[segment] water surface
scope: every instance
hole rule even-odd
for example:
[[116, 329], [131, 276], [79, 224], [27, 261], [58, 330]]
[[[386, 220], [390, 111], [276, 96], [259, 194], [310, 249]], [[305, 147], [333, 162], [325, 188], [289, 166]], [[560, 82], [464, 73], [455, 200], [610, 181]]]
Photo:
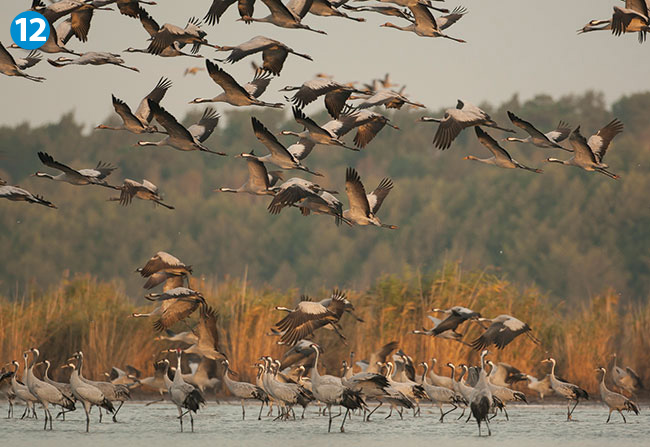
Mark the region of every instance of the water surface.
[[[181, 445], [189, 441], [194, 446], [236, 445], [269, 447], [304, 446], [314, 447], [335, 445], [339, 447], [368, 445], [377, 446], [436, 445], [493, 446], [505, 447], [569, 445], [588, 446], [610, 446], [615, 442], [625, 442], [643, 445], [650, 436], [650, 411], [643, 405], [641, 415], [625, 414], [629, 423], [625, 425], [618, 414], [613, 414], [609, 424], [605, 424], [607, 409], [599, 404], [579, 405], [575, 412], [573, 422], [566, 422], [566, 406], [555, 404], [549, 405], [509, 406], [509, 422], [501, 415], [492, 420], [492, 438], [478, 438], [476, 422], [456, 421], [455, 412], [448, 415], [443, 425], [438, 420], [438, 410], [427, 405], [423, 406], [422, 417], [414, 418], [406, 412], [402, 421], [396, 415], [385, 421], [388, 411], [377, 410], [371, 422], [363, 422], [360, 416], [355, 415], [346, 424], [346, 433], [339, 433], [341, 418], [334, 419], [331, 434], [327, 433], [327, 417], [318, 416], [317, 407], [309, 407], [304, 420], [280, 422], [264, 417], [262, 421], [256, 420], [259, 407], [254, 402], [247, 406], [246, 421], [241, 421], [241, 407], [236, 403], [209, 403], [195, 418], [195, 433], [189, 433], [189, 420], [186, 416], [185, 433], [180, 433], [176, 408], [168, 403], [159, 403], [147, 406], [140, 402], [131, 402], [124, 405], [118, 416], [119, 423], [115, 424], [107, 417], [100, 425], [94, 408], [89, 435], [85, 433], [85, 417], [82, 410], [67, 415], [65, 423], [55, 419], [52, 432], [42, 430], [42, 411], [38, 410], [39, 420], [0, 419], [0, 433], [3, 445], [20, 446], [46, 445], [50, 447], [61, 447], [82, 442], [93, 447], [108, 446], [116, 447], [141, 446], [153, 442], [157, 447]], [[22, 407], [16, 405], [15, 414], [22, 415]], [[0, 413], [6, 415], [6, 403]]]

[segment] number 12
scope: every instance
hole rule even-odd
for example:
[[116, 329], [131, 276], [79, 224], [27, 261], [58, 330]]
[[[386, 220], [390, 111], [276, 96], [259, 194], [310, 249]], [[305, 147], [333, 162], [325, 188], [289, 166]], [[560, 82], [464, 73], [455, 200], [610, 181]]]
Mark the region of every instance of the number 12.
[[45, 20], [38, 18], [34, 18], [30, 20], [30, 24], [38, 23], [39, 27], [31, 36], [28, 41], [27, 36], [26, 23], [26, 18], [24, 17], [15, 21], [16, 24], [20, 26], [20, 38], [23, 42], [27, 41], [33, 42], [46, 41], [45, 37], [41, 35], [45, 29], [46, 25]]

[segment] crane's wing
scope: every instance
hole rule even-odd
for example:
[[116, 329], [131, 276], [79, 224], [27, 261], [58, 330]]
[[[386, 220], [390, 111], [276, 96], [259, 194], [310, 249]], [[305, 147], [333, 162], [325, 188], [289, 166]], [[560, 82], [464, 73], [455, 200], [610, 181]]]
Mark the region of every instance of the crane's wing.
[[269, 178], [267, 170], [264, 163], [254, 158], [246, 158], [249, 175], [249, 183], [257, 189], [265, 190], [269, 188]]
[[238, 0], [213, 0], [211, 5], [203, 20], [209, 25], [214, 25], [215, 23], [219, 23], [220, 18], [229, 7]]
[[172, 82], [167, 77], [161, 77], [154, 89], [146, 96], [142, 99], [134, 115], [144, 124], [150, 124], [153, 118], [153, 115], [148, 105], [148, 99], [158, 104], [160, 104], [168, 89], [172, 86]]
[[45, 165], [51, 168], [56, 169], [63, 172], [68, 175], [77, 176], [83, 177], [77, 170], [73, 169], [66, 165], [54, 160], [52, 156], [44, 152], [38, 152], [38, 156], [41, 162]]
[[570, 134], [569, 141], [574, 150], [574, 157], [577, 162], [583, 164], [598, 163], [595, 155], [588, 144], [586, 139], [580, 132], [580, 125]]
[[143, 123], [132, 113], [130, 107], [123, 101], [113, 95], [112, 96], [112, 103], [115, 111], [121, 118], [125, 124], [131, 123], [132, 124], [139, 127], [142, 127]]
[[206, 67], [209, 74], [213, 81], [219, 85], [225, 92], [238, 92], [245, 96], [250, 97], [249, 93], [229, 74], [215, 64], [210, 61], [211, 60], [206, 59]]
[[475, 130], [477, 137], [481, 144], [487, 148], [497, 158], [506, 159], [512, 161], [512, 159], [506, 150], [501, 147], [496, 140], [493, 139], [488, 133], [484, 131], [478, 126], [476, 126]]
[[199, 122], [189, 127], [188, 130], [193, 137], [202, 143], [210, 137], [218, 123], [220, 116], [212, 107], [205, 108], [205, 110]]
[[518, 127], [524, 130], [533, 137], [536, 137], [544, 139], [548, 137], [531, 124], [531, 123], [520, 118], [510, 111], [507, 111], [507, 114], [513, 124]]
[[616, 119], [614, 119], [602, 128], [594, 135], [591, 136], [587, 142], [589, 147], [596, 157], [596, 158], [600, 163], [602, 161], [610, 144], [614, 137], [623, 131], [623, 123]]
[[141, 23], [144, 28], [151, 37], [155, 36], [159, 32], [160, 28], [159, 24], [151, 17], [147, 11], [140, 7], [138, 10], [138, 15]]
[[567, 123], [561, 120], [558, 125], [554, 130], [549, 132], [545, 134], [547, 138], [558, 143], [565, 140], [571, 134], [571, 129]]
[[264, 144], [270, 152], [275, 154], [279, 156], [286, 157], [293, 159], [293, 156], [286, 149], [268, 129], [256, 118], [252, 117], [251, 119], [254, 132], [258, 140]]
[[369, 205], [372, 213], [377, 214], [383, 202], [386, 197], [390, 192], [394, 186], [392, 180], [389, 178], [383, 178], [375, 190], [374, 190], [367, 196]]
[[361, 181], [359, 174], [354, 168], [348, 167], [346, 171], [346, 192], [350, 205], [350, 209], [367, 216], [371, 215], [370, 205], [369, 205], [364, 186]]

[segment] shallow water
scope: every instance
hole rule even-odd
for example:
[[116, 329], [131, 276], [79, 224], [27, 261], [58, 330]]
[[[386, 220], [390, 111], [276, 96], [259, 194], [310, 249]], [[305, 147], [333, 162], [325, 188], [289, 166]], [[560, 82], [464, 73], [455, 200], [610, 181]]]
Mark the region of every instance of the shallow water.
[[[316, 407], [309, 407], [304, 420], [277, 422], [265, 417], [260, 421], [256, 420], [259, 407], [255, 404], [247, 405], [246, 420], [241, 421], [241, 407], [236, 403], [209, 404], [195, 416], [195, 432], [180, 433], [176, 407], [166, 403], [158, 403], [145, 407], [143, 403], [131, 402], [124, 405], [118, 416], [119, 423], [115, 424], [107, 417], [100, 425], [94, 408], [89, 435], [85, 433], [85, 415], [79, 410], [66, 416], [66, 421], [54, 420], [52, 432], [43, 430], [42, 410], [38, 410], [39, 420], [0, 419], [0, 435], [3, 445], [19, 446], [46, 445], [50, 447], [67, 446], [76, 442], [92, 443], [92, 447], [107, 446], [141, 446], [148, 442], [155, 442], [156, 447], [177, 445], [189, 441], [195, 446], [234, 445], [274, 447], [300, 445], [313, 447], [334, 445], [338, 447], [366, 445], [381, 446], [440, 444], [486, 445], [511, 446], [548, 446], [554, 444], [589, 446], [605, 446], [620, 441], [630, 441], [643, 446], [650, 435], [650, 413], [645, 405], [640, 416], [626, 414], [628, 423], [624, 424], [619, 414], [613, 414], [609, 424], [604, 424], [608, 413], [605, 407], [597, 404], [581, 405], [576, 409], [573, 422], [566, 422], [566, 405], [549, 405], [509, 406], [509, 423], [501, 414], [491, 422], [492, 438], [477, 438], [477, 424], [456, 420], [459, 410], [448, 415], [443, 425], [438, 422], [438, 410], [424, 404], [421, 417], [415, 418], [405, 412], [403, 421], [395, 414], [388, 421], [383, 418], [389, 413], [382, 408], [375, 413], [371, 422], [363, 422], [360, 416], [355, 415], [346, 424], [346, 433], [339, 433], [341, 417], [334, 419], [331, 434], [327, 433], [327, 417], [318, 416]], [[15, 406], [15, 414], [22, 415], [23, 407]], [[186, 416], [184, 428], [189, 431], [189, 420]], [[0, 408], [6, 416], [6, 404]]]

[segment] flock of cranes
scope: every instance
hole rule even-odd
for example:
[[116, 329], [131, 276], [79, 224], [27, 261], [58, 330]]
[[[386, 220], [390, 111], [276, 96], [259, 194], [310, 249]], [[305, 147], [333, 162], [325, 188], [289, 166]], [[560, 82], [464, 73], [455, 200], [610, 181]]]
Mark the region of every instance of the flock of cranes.
[[[83, 352], [75, 352], [63, 367], [72, 369], [68, 383], [53, 382], [48, 376], [49, 361], [41, 380], [34, 373], [41, 352], [35, 348], [25, 351], [23, 381], [18, 380], [19, 361], [12, 361], [13, 370], [2, 374], [9, 383], [10, 417], [15, 399], [27, 405], [23, 417], [36, 416], [35, 404], [43, 405], [45, 428], [52, 428], [51, 406], [60, 406], [63, 414], [83, 405], [88, 432], [92, 406], [113, 414], [113, 420], [134, 386], [144, 386], [168, 395], [177, 408], [181, 431], [186, 414], [194, 430], [194, 416], [206, 403], [204, 389], [222, 383], [241, 403], [244, 420], [246, 400], [260, 401], [259, 420], [265, 405], [276, 405], [279, 421], [297, 417], [293, 407], [314, 404], [324, 405], [330, 431], [334, 417], [332, 407], [344, 407], [341, 432], [351, 412], [362, 412], [366, 421], [384, 403], [403, 418], [404, 408], [419, 416], [421, 402], [430, 401], [440, 409], [440, 422], [456, 408], [468, 409], [481, 430], [501, 410], [508, 419], [507, 403], [528, 400], [525, 393], [512, 389], [512, 384], [522, 380], [542, 397], [554, 393], [567, 400], [567, 420], [581, 400], [590, 398], [584, 389], [555, 376], [556, 359], [543, 360], [551, 364], [550, 374], [540, 380], [509, 365], [488, 360], [488, 348], [503, 349], [521, 334], [540, 345], [528, 324], [506, 313], [490, 319], [462, 306], [432, 310], [446, 315], [443, 320], [431, 317], [434, 327], [412, 332], [459, 342], [481, 353], [479, 366], [447, 364], [451, 376], [435, 373], [436, 360], [420, 363], [424, 371], [419, 377], [412, 358], [399, 349], [396, 343], [386, 344], [365, 362], [345, 363], [342, 376], [322, 374], [318, 364], [323, 349], [312, 339], [319, 329], [331, 329], [346, 343], [339, 321], [347, 312], [361, 322], [344, 291], [338, 290], [319, 302], [303, 296], [294, 308], [276, 308], [284, 313], [270, 332], [289, 350], [278, 360], [261, 353], [256, 383], [236, 381], [218, 331], [218, 315], [200, 292], [189, 287], [192, 268], [166, 252], [159, 252], [137, 271], [147, 280], [143, 288], [151, 289], [162, 284], [163, 290], [145, 296], [157, 305], [151, 312], [133, 314], [133, 318], [152, 318], [155, 331], [165, 332], [198, 313], [197, 326], [182, 334], [169, 334], [165, 339], [185, 346], [164, 351], [176, 355], [175, 369], [166, 357], [155, 364], [155, 376], [144, 378], [114, 368], [109, 381], [91, 381], [83, 376]], [[0, 72], [38, 82], [46, 80], [24, 72], [39, 63], [42, 53], [65, 55], [47, 61], [56, 68], [68, 65], [114, 65], [138, 72], [117, 54], [102, 52], [77, 53], [66, 47], [72, 37], [86, 43], [93, 15], [115, 4], [122, 15], [139, 20], [149, 37], [147, 48], [124, 50], [164, 57], [203, 57], [199, 52], [205, 47], [230, 54], [224, 60], [205, 58], [205, 71], [221, 90], [215, 97], [195, 97], [190, 104], [223, 103], [236, 107], [249, 106], [279, 108], [291, 103], [294, 121], [305, 129], [301, 132], [283, 130], [280, 134], [298, 139], [288, 146], [255, 116], [251, 116], [252, 132], [268, 153], [257, 155], [253, 152], [234, 155], [246, 161], [249, 179], [239, 188], [220, 187], [217, 191], [271, 196], [267, 211], [275, 215], [288, 207], [299, 208], [302, 215], [321, 214], [332, 216], [337, 224], [398, 229], [396, 225], [384, 224], [377, 215], [394, 184], [386, 177], [368, 194], [358, 170], [350, 166], [345, 173], [345, 190], [349, 205], [347, 210], [335, 191], [301, 177], [284, 178], [286, 171], [300, 171], [314, 177], [325, 176], [304, 164], [315, 146], [333, 146], [340, 150], [362, 151], [386, 126], [398, 129], [380, 109], [425, 108], [386, 78], [364, 87], [341, 83], [324, 75], [280, 90], [293, 95], [278, 103], [260, 99], [291, 55], [313, 61], [312, 57], [270, 37], [258, 36], [238, 45], [222, 46], [210, 43], [202, 21], [191, 17], [184, 28], [167, 22], [160, 26], [142, 6], [156, 3], [133, 0], [62, 0], [48, 4], [34, 0], [30, 8], [45, 15], [50, 25], [50, 38], [39, 50], [17, 58], [0, 44]], [[372, 6], [350, 5], [357, 2], [321, 0], [261, 0], [271, 14], [254, 18], [254, 0], [237, 0], [240, 21], [269, 23], [279, 27], [325, 33], [302, 22], [310, 14], [364, 21], [362, 17], [348, 15], [370, 12], [399, 18], [410, 24], [402, 26], [388, 22], [381, 26], [412, 32], [419, 36], [466, 42], [444, 32], [469, 12], [461, 6], [451, 10], [436, 7], [428, 0], [383, 0]], [[112, 104], [122, 123], [118, 128], [100, 124], [97, 129], [129, 132], [139, 135], [162, 135], [157, 141], [139, 140], [138, 147], [155, 146], [227, 156], [206, 146], [221, 117], [213, 107], [206, 107], [199, 121], [187, 128], [161, 104], [172, 82], [163, 75], [134, 111], [113, 93]], [[573, 166], [617, 179], [603, 159], [612, 140], [623, 131], [623, 124], [615, 118], [588, 139], [564, 122], [545, 134], [531, 123], [508, 111], [512, 124], [528, 134], [527, 138], [507, 137], [503, 141], [531, 144], [539, 148], [574, 152], [570, 159], [547, 158], [548, 162]], [[418, 121], [439, 123], [432, 144], [440, 150], [448, 149], [464, 129], [474, 127], [477, 138], [494, 156], [486, 159], [466, 158], [503, 168], [543, 172], [516, 161], [484, 127], [511, 134], [516, 131], [499, 125], [483, 109], [459, 99], [456, 107], [446, 110], [443, 118], [421, 117]], [[128, 206], [135, 197], [172, 209], [152, 181], [124, 179], [119, 186], [108, 182], [116, 167], [99, 161], [95, 168], [76, 169], [56, 160], [46, 152], [37, 153], [41, 164], [60, 173], [35, 172], [34, 176], [77, 186], [96, 185], [121, 192], [107, 199]], [[638, 33], [641, 43], [649, 30], [648, 7], [644, 0], [626, 0], [624, 9], [615, 5], [612, 19], [592, 21], [580, 32], [609, 29], [613, 34]], [[640, 411], [631, 398], [608, 389], [605, 384], [606, 368], [599, 368], [601, 398], [612, 411]], [[222, 67], [261, 52], [262, 60], [250, 82], [242, 84]], [[51, 202], [0, 179], [0, 197], [56, 208]], [[613, 365], [612, 378], [617, 387], [631, 396], [642, 386], [635, 372]], [[203, 21], [215, 26], [235, 0], [213, 0]], [[331, 120], [320, 125], [302, 110], [322, 96]], [[182, 373], [182, 355], [201, 357], [201, 364], [191, 376]], [[485, 330], [477, 339], [465, 342], [460, 325], [478, 324]], [[342, 138], [355, 130], [352, 144]], [[436, 18], [431, 10], [447, 14]], [[372, 410], [369, 401], [378, 402]]]
[[[383, 225], [375, 214], [394, 183], [386, 178], [372, 194], [366, 194], [358, 172], [351, 168], [346, 171], [345, 184], [350, 206], [346, 212], [336, 193], [306, 179], [295, 177], [284, 179], [282, 171], [295, 170], [317, 176], [324, 175], [307, 166], [305, 160], [316, 146], [334, 146], [356, 151], [364, 149], [386, 125], [398, 129], [379, 109], [423, 108], [423, 104], [411, 99], [386, 78], [358, 88], [356, 82], [342, 83], [321, 74], [299, 86], [286, 86], [279, 91], [295, 93], [285, 99], [291, 104], [294, 120], [305, 129], [301, 132], [281, 131], [280, 135], [296, 137], [297, 141], [287, 146], [256, 117], [252, 117], [252, 131], [269, 153], [262, 155], [243, 153], [234, 156], [248, 162], [249, 179], [239, 188], [220, 187], [218, 191], [274, 196], [268, 208], [274, 215], [287, 206], [300, 208], [302, 215], [325, 214], [333, 216], [337, 224], [368, 225], [396, 229], [395, 225]], [[203, 20], [192, 17], [184, 27], [168, 23], [159, 25], [145, 7], [156, 3], [136, 0], [62, 0], [46, 4], [41, 0], [32, 0], [31, 9], [44, 15], [50, 25], [50, 36], [41, 48], [22, 57], [14, 56], [4, 46], [0, 45], [0, 73], [41, 82], [44, 78], [29, 75], [24, 71], [38, 65], [43, 53], [64, 55], [47, 59], [52, 66], [109, 64], [137, 71], [136, 67], [126, 65], [120, 54], [94, 51], [78, 53], [67, 47], [73, 37], [88, 43], [93, 14], [105, 14], [116, 6], [121, 15], [138, 20], [150, 38], [145, 49], [128, 48], [124, 53], [142, 53], [163, 57], [204, 57], [200, 52], [205, 47], [230, 54], [223, 59], [205, 57], [205, 71], [221, 90], [215, 97], [195, 97], [190, 104], [222, 102], [236, 107], [249, 106], [282, 108], [286, 103], [261, 100], [270, 84], [281, 72], [289, 55], [313, 61], [312, 55], [298, 51], [275, 39], [258, 35], [238, 45], [219, 45], [209, 42], [205, 26], [215, 26], [235, 0], [213, 0]], [[271, 14], [265, 17], [254, 17], [254, 0], [237, 0], [240, 20], [246, 23], [262, 22], [289, 29], [302, 29], [324, 34], [304, 23], [310, 14], [364, 21], [362, 17], [347, 14], [375, 13], [403, 19], [411, 24], [404, 26], [386, 23], [382, 26], [413, 32], [419, 36], [444, 38], [464, 42], [445, 33], [448, 28], [458, 23], [469, 11], [460, 5], [451, 10], [435, 6], [431, 0], [393, 0], [366, 6], [365, 1], [291, 0], [285, 5], [279, 0], [262, 0]], [[208, 148], [206, 143], [218, 125], [220, 114], [208, 106], [198, 122], [187, 128], [161, 104], [173, 82], [163, 76], [133, 112], [125, 101], [112, 94], [112, 105], [123, 123], [118, 127], [99, 125], [98, 129], [127, 131], [136, 134], [163, 134], [157, 141], [140, 140], [138, 146], [166, 146], [182, 151], [199, 151], [223, 156], [227, 154]], [[567, 123], [561, 122], [556, 129], [544, 134], [531, 123], [508, 111], [511, 122], [529, 135], [525, 138], [509, 137], [503, 141], [533, 144], [540, 148], [574, 152], [570, 159], [547, 157], [547, 162], [572, 166], [618, 179], [603, 160], [612, 139], [623, 130], [623, 124], [615, 119], [587, 139], [581, 133], [579, 126], [572, 130]], [[456, 107], [446, 110], [443, 118], [421, 117], [418, 121], [439, 123], [433, 142], [434, 147], [447, 150], [464, 128], [474, 127], [478, 139], [492, 154], [490, 158], [464, 157], [468, 159], [508, 169], [521, 169], [542, 174], [542, 169], [527, 166], [515, 160], [499, 142], [481, 127], [514, 133], [513, 129], [500, 126], [486, 112], [464, 100], [458, 100]], [[113, 169], [110, 165], [99, 163], [95, 169], [74, 170], [47, 154], [38, 154], [46, 166], [62, 171], [59, 175], [36, 173], [41, 177], [78, 185], [102, 185], [121, 191], [120, 196], [107, 199], [128, 206], [135, 197], [174, 209], [172, 205], [166, 204], [158, 187], [148, 180], [123, 179], [121, 185], [109, 185], [106, 179]], [[580, 32], [608, 29], [615, 35], [637, 33], [643, 42], [648, 29], [648, 6], [645, 0], [625, 0], [625, 7], [615, 6], [610, 20], [592, 20]], [[260, 52], [263, 64], [254, 63], [255, 75], [249, 83], [240, 83], [219, 64], [233, 64]], [[26, 201], [56, 208], [42, 197], [1, 180], [0, 197], [15, 201]], [[331, 120], [321, 125], [308, 116], [302, 109], [322, 96]], [[343, 136], [356, 130], [352, 144], [345, 142]], [[269, 164], [279, 167], [280, 171], [268, 171]], [[185, 72], [197, 73], [200, 67]], [[444, 14], [435, 17], [432, 10]], [[567, 139], [570, 147], [561, 145]]]
[[[495, 363], [488, 359], [488, 348], [503, 349], [522, 334], [535, 344], [541, 344], [525, 322], [505, 313], [489, 319], [462, 305], [447, 309], [433, 308], [430, 312], [444, 315], [443, 320], [431, 317], [435, 327], [414, 333], [460, 343], [481, 354], [479, 366], [447, 364], [450, 375], [436, 373], [437, 358], [418, 364], [424, 372], [417, 374], [415, 361], [393, 341], [381, 347], [365, 360], [354, 362], [354, 354], [350, 353], [350, 362], [344, 360], [340, 375], [324, 374], [320, 362], [322, 347], [313, 340], [322, 329], [330, 329], [340, 337], [340, 348], [348, 344], [340, 321], [347, 313], [361, 325], [365, 321], [355, 314], [355, 307], [343, 290], [334, 289], [330, 295], [317, 302], [304, 295], [293, 308], [277, 306], [275, 310], [284, 314], [275, 324], [268, 335], [278, 339], [278, 344], [286, 347], [285, 354], [275, 359], [260, 352], [255, 383], [236, 380], [226, 349], [222, 346], [217, 314], [200, 292], [191, 288], [192, 267], [169, 253], [158, 252], [136, 271], [146, 280], [143, 288], [149, 290], [162, 285], [162, 292], [149, 293], [145, 298], [158, 304], [151, 312], [132, 314], [133, 318], [152, 318], [155, 331], [164, 334], [155, 338], [177, 346], [160, 351], [164, 358], [154, 363], [155, 375], [142, 378], [139, 371], [128, 365], [126, 371], [113, 367], [107, 381], [93, 381], [83, 376], [83, 352], [75, 352], [62, 367], [71, 369], [68, 383], [54, 382], [49, 376], [50, 361], [38, 362], [41, 353], [35, 348], [24, 351], [22, 382], [18, 379], [19, 361], [11, 361], [14, 370], [3, 368], [0, 384], [6, 380], [8, 385], [9, 417], [13, 416], [14, 401], [24, 402], [25, 408], [22, 417], [36, 417], [35, 404], [42, 405], [45, 418], [44, 429], [52, 428], [53, 418], [49, 406], [60, 406], [62, 416], [82, 405], [86, 416], [86, 431], [89, 431], [91, 407], [98, 407], [100, 423], [103, 410], [113, 414], [113, 421], [135, 386], [167, 394], [177, 408], [181, 432], [184, 417], [189, 415], [191, 431], [194, 431], [194, 416], [206, 403], [205, 390], [222, 384], [242, 405], [242, 421], [246, 416], [246, 401], [258, 401], [260, 406], [257, 419], [262, 419], [264, 406], [269, 405], [269, 417], [277, 407], [276, 420], [296, 419], [295, 407], [302, 407], [302, 419], [308, 405], [318, 405], [320, 413], [328, 417], [328, 432], [335, 417], [343, 415], [340, 431], [344, 431], [350, 413], [361, 413], [365, 422], [383, 405], [390, 405], [389, 419], [395, 411], [403, 419], [405, 409], [412, 411], [415, 418], [421, 415], [421, 405], [428, 402], [439, 408], [441, 424], [449, 413], [462, 408], [460, 419], [469, 411], [468, 422], [473, 416], [481, 436], [483, 423], [491, 435], [490, 420], [502, 412], [509, 421], [507, 406], [513, 402], [529, 403], [525, 391], [538, 393], [541, 399], [553, 393], [567, 400], [567, 420], [572, 420], [573, 413], [580, 401], [589, 399], [589, 394], [581, 387], [556, 376], [556, 360], [550, 357], [541, 361], [552, 365], [548, 374], [540, 380], [506, 363]], [[614, 410], [626, 421], [623, 411], [639, 414], [639, 407], [630, 397], [644, 388], [633, 369], [618, 367], [615, 355], [611, 367], [611, 380], [623, 394], [610, 390], [605, 383], [607, 369], [599, 366], [601, 400], [609, 407], [608, 423]], [[182, 356], [198, 357], [201, 361], [191, 374], [183, 374]], [[479, 325], [483, 333], [468, 343], [460, 330], [470, 325]], [[40, 380], [33, 371], [39, 363], [46, 366]], [[176, 334], [170, 330], [181, 325], [190, 329]], [[190, 317], [198, 313], [198, 320], [192, 327]], [[166, 356], [176, 355], [175, 368]], [[526, 383], [526, 388], [512, 389], [519, 382]], [[335, 415], [331, 407], [346, 408]]]

